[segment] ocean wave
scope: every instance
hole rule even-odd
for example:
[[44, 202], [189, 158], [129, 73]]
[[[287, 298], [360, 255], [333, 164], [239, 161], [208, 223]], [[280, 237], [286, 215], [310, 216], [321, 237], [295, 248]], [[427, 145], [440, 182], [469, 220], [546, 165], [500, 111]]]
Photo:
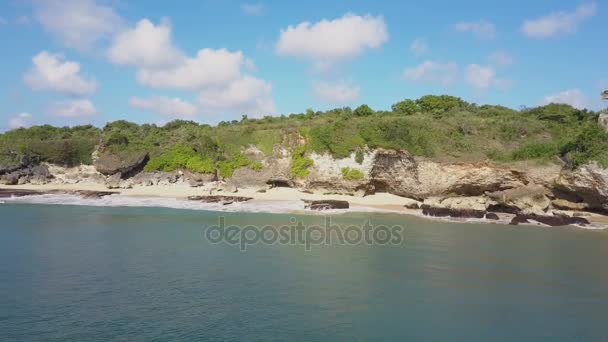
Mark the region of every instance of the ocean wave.
[[13, 197], [2, 199], [7, 203], [41, 204], [52, 205], [67, 205], [86, 206], [109, 207], [156, 207], [176, 209], [199, 210], [221, 212], [271, 213], [292, 213], [299, 212], [311, 214], [339, 214], [347, 212], [360, 211], [371, 211], [372, 208], [356, 207], [346, 210], [339, 210], [313, 211], [305, 210], [303, 201], [297, 200], [290, 201], [254, 200], [246, 202], [236, 202], [228, 205], [224, 205], [220, 203], [205, 203], [197, 201], [165, 197], [140, 197], [120, 195], [111, 195], [100, 198], [84, 198], [78, 195], [62, 194], [45, 194], [41, 195], [31, 195], [19, 197]]
[[[149, 207], [220, 212], [264, 213], [277, 214], [283, 214], [334, 215], [353, 213], [379, 213], [409, 215], [437, 221], [459, 223], [509, 225], [510, 219], [495, 220], [468, 218], [436, 217], [426, 216], [420, 211], [402, 211], [357, 205], [353, 205], [348, 209], [342, 209], [318, 211], [305, 210], [305, 203], [300, 200], [253, 200], [246, 202], [237, 202], [227, 205], [219, 203], [205, 203], [197, 201], [165, 197], [151, 197], [127, 196], [118, 194], [105, 196], [101, 198], [84, 198], [78, 195], [62, 194], [44, 194], [15, 197], [3, 198], [0, 203], [16, 203], [50, 205], [63, 205], [109, 207]], [[606, 225], [593, 223], [585, 226], [575, 225], [574, 227], [590, 230], [601, 230], [608, 229]], [[536, 221], [521, 225], [543, 227], [549, 227]]]

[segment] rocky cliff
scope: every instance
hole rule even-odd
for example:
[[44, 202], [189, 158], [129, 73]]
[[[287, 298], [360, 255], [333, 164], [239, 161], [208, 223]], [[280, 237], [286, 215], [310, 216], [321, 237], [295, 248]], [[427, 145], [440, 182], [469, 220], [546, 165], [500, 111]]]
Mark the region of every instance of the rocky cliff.
[[[590, 211], [608, 213], [608, 170], [595, 163], [588, 164], [573, 170], [563, 168], [558, 165], [517, 167], [507, 167], [486, 162], [468, 163], [447, 163], [416, 157], [404, 151], [379, 150], [369, 150], [359, 156], [354, 155], [337, 160], [328, 155], [311, 154], [313, 165], [305, 178], [294, 179], [290, 174], [291, 157], [288, 151], [277, 148], [269, 158], [253, 147], [244, 151], [248, 158], [261, 162], [264, 168], [259, 171], [244, 167], [236, 170], [231, 178], [223, 179], [215, 174], [197, 174], [185, 170], [170, 172], [142, 172], [148, 157], [144, 154], [126, 160], [109, 156], [100, 156], [94, 166], [82, 166], [74, 168], [65, 168], [24, 159], [13, 165], [0, 167], [0, 184], [45, 183], [78, 184], [103, 184], [110, 188], [128, 188], [132, 187], [179, 184], [195, 187], [209, 185], [235, 192], [240, 188], [253, 188], [261, 190], [278, 186], [294, 187], [304, 191], [362, 196], [380, 192], [384, 192], [417, 200], [429, 207], [438, 207], [452, 210], [471, 209], [514, 213], [524, 215], [536, 215], [551, 214], [554, 210]], [[346, 178], [343, 170], [357, 170], [357, 177]]]

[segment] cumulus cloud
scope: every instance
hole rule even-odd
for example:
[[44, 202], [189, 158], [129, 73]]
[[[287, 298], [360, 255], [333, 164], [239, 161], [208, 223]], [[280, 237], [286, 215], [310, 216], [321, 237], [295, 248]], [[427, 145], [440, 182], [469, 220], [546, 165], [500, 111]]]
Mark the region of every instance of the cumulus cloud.
[[174, 65], [183, 58], [181, 52], [173, 46], [171, 39], [171, 28], [168, 21], [164, 19], [158, 26], [147, 19], [142, 19], [136, 24], [135, 28], [122, 32], [115, 37], [112, 44], [107, 53], [109, 59], [112, 63], [124, 65], [134, 65], [140, 67], [160, 67]]
[[410, 46], [410, 50], [415, 56], [419, 57], [423, 55], [429, 53], [430, 49], [429, 45], [426, 39], [422, 38], [417, 38], [412, 42]]
[[332, 103], [346, 103], [356, 101], [359, 97], [360, 91], [360, 87], [356, 86], [344, 81], [337, 82], [339, 83], [316, 82], [313, 86], [313, 92], [316, 98], [323, 102]]
[[498, 67], [504, 67], [509, 66], [513, 64], [513, 58], [508, 52], [502, 51], [497, 51], [493, 53], [488, 57], [488, 62], [489, 60], [490, 64]]
[[495, 26], [493, 23], [483, 20], [475, 22], [461, 22], [457, 23], [454, 27], [457, 31], [462, 32], [467, 32], [471, 33], [475, 36], [482, 39], [488, 39], [490, 40], [495, 38], [496, 32]]
[[476, 88], [480, 90], [484, 91], [491, 87], [494, 83], [496, 78], [496, 73], [494, 68], [490, 66], [481, 66], [476, 64], [472, 64], [467, 67], [465, 73], [465, 80], [470, 84]]
[[582, 4], [576, 8], [573, 12], [564, 12], [566, 11], [555, 12], [539, 18], [526, 20], [522, 26], [522, 32], [529, 37], [534, 38], [548, 38], [560, 35], [573, 33], [577, 31], [579, 24], [584, 21], [584, 20], [593, 16], [597, 13], [597, 5], [594, 1], [586, 4]]
[[484, 92], [493, 87], [505, 89], [511, 86], [512, 81], [497, 78], [496, 69], [492, 66], [484, 66], [476, 64], [471, 64], [466, 67], [465, 73], [465, 81], [474, 87], [478, 90]]
[[313, 60], [318, 65], [330, 65], [339, 60], [351, 58], [361, 54], [364, 50], [378, 48], [388, 40], [388, 32], [384, 19], [380, 16], [375, 17], [370, 15], [362, 16], [347, 14], [342, 17], [332, 20], [322, 20], [315, 23], [303, 22], [295, 26], [289, 26], [281, 31], [279, 39], [276, 45], [276, 53], [281, 56], [301, 57]]
[[60, 40], [61, 43], [68, 47], [80, 50], [87, 50], [92, 48], [98, 41], [108, 38], [120, 30], [122, 23], [121, 17], [115, 13], [111, 7], [101, 4], [96, 0], [33, 0], [34, 10], [34, 14], [45, 30]]
[[129, 105], [134, 108], [149, 110], [157, 112], [168, 117], [181, 118], [192, 118], [196, 112], [196, 107], [192, 104], [179, 98], [170, 98], [162, 96], [158, 96], [156, 97], [145, 98], [133, 97], [129, 100]]
[[199, 97], [199, 102], [203, 111], [210, 113], [244, 114], [255, 117], [260, 117], [266, 115], [271, 115], [276, 113], [276, 109], [272, 97], [272, 85], [266, 81], [249, 76], [244, 76], [234, 81], [223, 87], [210, 88], [202, 91]]
[[97, 112], [96, 108], [90, 100], [82, 99], [77, 100], [72, 100], [55, 102], [50, 106], [49, 113], [53, 116], [68, 118], [76, 118], [87, 117], [95, 115]]
[[33, 65], [31, 69], [24, 77], [25, 83], [35, 90], [50, 90], [70, 95], [75, 95], [79, 96], [92, 94], [96, 91], [97, 85], [95, 80], [80, 75], [80, 64], [72, 61], [65, 61], [61, 55], [55, 54], [51, 54], [46, 51], [42, 51], [32, 59]]
[[210, 49], [203, 49], [198, 51], [197, 56], [193, 58], [187, 58], [181, 63], [173, 67], [157, 69], [142, 69], [138, 71], [137, 76], [138, 81], [143, 85], [156, 88], [198, 89], [209, 86], [221, 85], [226, 84], [240, 77], [240, 70], [241, 66], [247, 64], [247, 60], [240, 51], [233, 52], [223, 49], [216, 50]]
[[452, 84], [456, 80], [458, 73], [458, 67], [454, 62], [446, 63], [440, 63], [432, 61], [426, 61], [415, 67], [407, 68], [404, 72], [404, 77], [410, 81], [432, 83], [439, 84], [445, 86]]
[[11, 117], [8, 123], [8, 125], [9, 129], [26, 128], [31, 126], [32, 124], [32, 115], [28, 113], [22, 112]]
[[588, 104], [587, 99], [583, 93], [578, 89], [569, 89], [556, 94], [546, 96], [543, 100], [542, 104], [558, 103], [561, 104], [568, 104], [575, 108], [582, 109], [587, 108]]
[[265, 14], [266, 10], [265, 6], [263, 4], [257, 3], [256, 4], [250, 3], [245, 3], [240, 6], [242, 12], [248, 15], [255, 16], [261, 16]]

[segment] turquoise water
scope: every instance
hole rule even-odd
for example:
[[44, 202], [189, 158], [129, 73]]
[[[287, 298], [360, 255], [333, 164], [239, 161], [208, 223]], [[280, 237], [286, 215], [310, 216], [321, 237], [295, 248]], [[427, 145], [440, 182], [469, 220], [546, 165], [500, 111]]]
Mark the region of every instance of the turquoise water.
[[[216, 223], [218, 214], [209, 212], [150, 208], [113, 208], [12, 204], [0, 204], [0, 339], [21, 341], [34, 340], [58, 341], [217, 340], [298, 340], [309, 341], [332, 340], [356, 341], [419, 340], [503, 341], [574, 340], [608, 341], [608, 232], [576, 229], [443, 223], [396, 215], [351, 214], [333, 217], [334, 223], [348, 225], [370, 218], [375, 223], [404, 225], [403, 241], [400, 245], [314, 246], [310, 252], [299, 245], [253, 245], [244, 252], [229, 244], [211, 244], [204, 239], [205, 226]], [[290, 215], [244, 214], [224, 214], [229, 224], [289, 224]], [[320, 223], [324, 217], [301, 217], [307, 223]]]

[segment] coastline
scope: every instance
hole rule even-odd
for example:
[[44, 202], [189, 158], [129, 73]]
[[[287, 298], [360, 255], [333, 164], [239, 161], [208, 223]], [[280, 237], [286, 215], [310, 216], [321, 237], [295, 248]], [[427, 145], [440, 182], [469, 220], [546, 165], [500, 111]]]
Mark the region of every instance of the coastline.
[[[108, 189], [104, 185], [68, 184], [49, 184], [39, 185], [25, 184], [23, 185], [0, 185], [1, 191], [32, 191], [32, 194], [20, 197], [10, 197], [0, 198], [0, 203], [20, 203], [126, 207], [162, 207], [179, 209], [202, 210], [224, 212], [248, 212], [284, 214], [316, 214], [381, 213], [413, 216], [431, 220], [461, 223], [479, 223], [508, 225], [514, 215], [498, 213], [499, 220], [447, 217], [426, 216], [421, 209], [411, 209], [406, 207], [418, 202], [412, 199], [385, 193], [378, 193], [362, 197], [344, 195], [303, 192], [293, 188], [274, 188], [261, 192], [255, 189], [239, 189], [237, 193], [211, 192], [209, 187], [194, 188], [187, 185], [159, 185], [118, 190], [101, 198], [84, 198], [75, 192], [107, 193]], [[226, 205], [219, 203], [204, 203], [188, 200], [189, 196], [206, 196], [211, 194], [218, 195], [251, 197], [250, 201]], [[327, 200], [349, 201], [350, 209], [335, 209], [320, 211], [304, 209], [304, 200], [322, 201]], [[574, 225], [574, 227], [593, 230], [601, 230], [608, 229], [608, 216], [589, 213], [586, 217], [591, 224], [584, 226]], [[532, 222], [523, 225], [546, 226], [540, 223]]]

